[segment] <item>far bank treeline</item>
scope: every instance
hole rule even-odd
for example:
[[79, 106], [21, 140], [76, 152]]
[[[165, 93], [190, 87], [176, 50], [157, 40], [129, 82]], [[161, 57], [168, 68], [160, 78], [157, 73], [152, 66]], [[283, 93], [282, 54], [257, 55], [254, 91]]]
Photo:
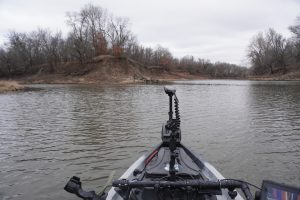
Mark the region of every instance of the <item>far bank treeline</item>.
[[135, 36], [129, 28], [129, 23], [128, 19], [114, 16], [105, 9], [94, 5], [88, 4], [78, 12], [67, 13], [66, 18], [66, 23], [70, 29], [67, 37], [63, 37], [61, 32], [54, 33], [47, 29], [38, 29], [29, 33], [21, 33], [13, 31], [8, 34], [8, 41], [4, 46], [0, 47], [0, 77], [8, 77], [21, 76], [35, 74], [42, 70], [47, 73], [55, 73], [60, 66], [64, 63], [76, 62], [81, 64], [84, 68], [94, 57], [102, 55], [112, 55], [116, 57], [122, 58], [126, 57], [135, 60], [145, 66], [158, 66], [169, 72], [187, 72], [193, 75], [201, 75], [216, 78], [244, 78], [250, 74], [260, 75], [278, 73], [286, 73], [292, 69], [299, 68], [300, 58], [300, 17], [296, 25], [289, 28], [296, 36], [287, 40], [271, 28], [266, 34], [259, 33], [251, 42], [248, 49], [248, 55], [252, 64], [252, 68], [250, 69], [232, 64], [219, 62], [213, 63], [208, 60], [202, 59], [196, 59], [192, 56], [186, 56], [180, 59], [173, 57], [168, 49], [160, 46], [154, 49], [140, 45]]

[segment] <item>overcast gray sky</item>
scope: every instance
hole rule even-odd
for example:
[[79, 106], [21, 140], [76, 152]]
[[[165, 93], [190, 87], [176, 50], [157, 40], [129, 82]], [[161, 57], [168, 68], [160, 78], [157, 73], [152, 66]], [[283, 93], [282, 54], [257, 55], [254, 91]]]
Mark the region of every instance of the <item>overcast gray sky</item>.
[[197, 58], [204, 58], [213, 61], [223, 61], [238, 64], [244, 64], [246, 60], [246, 50], [251, 38], [260, 31], [264, 31], [271, 27], [286, 37], [291, 37], [288, 27], [294, 23], [297, 15], [300, 15], [300, 0], [147, 0], [93, 0], [89, 1], [83, 0], [53, 0], [49, 1], [35, 0], [0, 0], [0, 44], [3, 44], [7, 35], [10, 30], [14, 30], [20, 32], [28, 32], [34, 30], [38, 27], [49, 28], [54, 31], [61, 30], [64, 34], [69, 30], [65, 23], [65, 14], [69, 11], [79, 11], [85, 4], [89, 3], [106, 8], [116, 16], [128, 17], [131, 23], [131, 29], [137, 37], [139, 42], [144, 45], [154, 47], [158, 44], [168, 48], [172, 52], [174, 56], [181, 57], [185, 55], [192, 55]]

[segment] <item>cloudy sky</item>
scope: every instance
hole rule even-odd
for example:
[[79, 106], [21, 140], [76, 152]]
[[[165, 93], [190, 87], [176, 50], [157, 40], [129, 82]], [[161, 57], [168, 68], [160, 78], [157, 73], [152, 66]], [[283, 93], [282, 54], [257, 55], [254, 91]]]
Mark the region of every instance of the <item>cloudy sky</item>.
[[7, 35], [10, 30], [14, 30], [20, 32], [28, 32], [36, 29], [37, 27], [48, 28], [54, 31], [60, 30], [66, 34], [68, 30], [65, 23], [65, 14], [69, 11], [79, 11], [85, 4], [89, 3], [106, 8], [116, 16], [128, 17], [131, 23], [131, 29], [137, 37], [141, 44], [154, 47], [159, 44], [168, 48], [175, 56], [180, 57], [187, 55], [208, 59], [212, 61], [224, 61], [239, 64], [246, 64], [246, 50], [251, 38], [259, 32], [264, 31], [271, 27], [286, 37], [291, 37], [288, 26], [294, 24], [297, 16], [300, 15], [300, 0], [146, 0], [59, 0], [43, 1], [39, 0], [0, 0], [0, 44], [3, 44]]

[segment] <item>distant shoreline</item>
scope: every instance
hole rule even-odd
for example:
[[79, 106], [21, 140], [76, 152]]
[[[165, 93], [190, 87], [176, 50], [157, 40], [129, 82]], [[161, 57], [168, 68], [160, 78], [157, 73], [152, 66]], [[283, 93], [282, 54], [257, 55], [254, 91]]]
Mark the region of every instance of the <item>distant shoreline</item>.
[[292, 71], [285, 74], [278, 74], [268, 75], [254, 76], [250, 76], [247, 78], [248, 80], [261, 81], [300, 81], [300, 71]]
[[253, 81], [300, 81], [300, 78], [297, 77], [289, 78], [279, 76], [271, 77], [270, 76], [266, 77], [249, 77], [244, 79], [238, 78], [211, 78], [199, 76], [187, 77], [182, 77], [180, 78], [176, 77], [172, 78], [170, 77], [166, 78], [141, 80], [134, 80], [130, 78], [126, 79], [122, 79], [118, 80], [114, 79], [111, 81], [102, 81], [88, 80], [77, 78], [71, 77], [67, 77], [52, 75], [44, 76], [39, 79], [32, 79], [32, 77], [16, 77], [13, 79], [8, 80], [6, 79], [0, 79], [0, 92], [17, 91], [21, 91], [25, 89], [24, 85], [31, 84], [85, 84], [98, 85], [96, 84], [105, 85], [109, 84], [114, 85], [124, 85], [129, 84], [127, 85], [136, 84], [167, 84], [171, 83], [175, 81], [181, 81], [204, 80], [230, 80]]
[[21, 84], [161, 84], [170, 83], [174, 81], [187, 80], [235, 80], [266, 81], [300, 81], [300, 71], [291, 71], [285, 74], [277, 73], [278, 74], [256, 76], [234, 77], [222, 77], [222, 78], [205, 75], [199, 73], [191, 74], [185, 71], [171, 70], [167, 70], [159, 66], [144, 66], [137, 63], [134, 60], [126, 58], [121, 59], [110, 56], [103, 56], [98, 59], [86, 64], [83, 66], [76, 62], [72, 62], [62, 63], [56, 66], [54, 72], [50, 73], [48, 67], [44, 66], [34, 74], [27, 75], [13, 76], [9, 78], [0, 78], [0, 81], [3, 80], [2, 89], [0, 87], [0, 91], [4, 91], [8, 90], [12, 91], [17, 90], [22, 90]]

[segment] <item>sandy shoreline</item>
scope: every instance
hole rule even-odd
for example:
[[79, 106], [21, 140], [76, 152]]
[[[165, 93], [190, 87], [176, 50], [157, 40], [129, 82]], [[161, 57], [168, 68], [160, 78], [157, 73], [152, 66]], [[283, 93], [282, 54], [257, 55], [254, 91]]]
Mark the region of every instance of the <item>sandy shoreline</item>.
[[25, 87], [22, 85], [21, 85], [15, 81], [0, 81], [0, 92], [16, 91], [19, 91], [24, 89]]

